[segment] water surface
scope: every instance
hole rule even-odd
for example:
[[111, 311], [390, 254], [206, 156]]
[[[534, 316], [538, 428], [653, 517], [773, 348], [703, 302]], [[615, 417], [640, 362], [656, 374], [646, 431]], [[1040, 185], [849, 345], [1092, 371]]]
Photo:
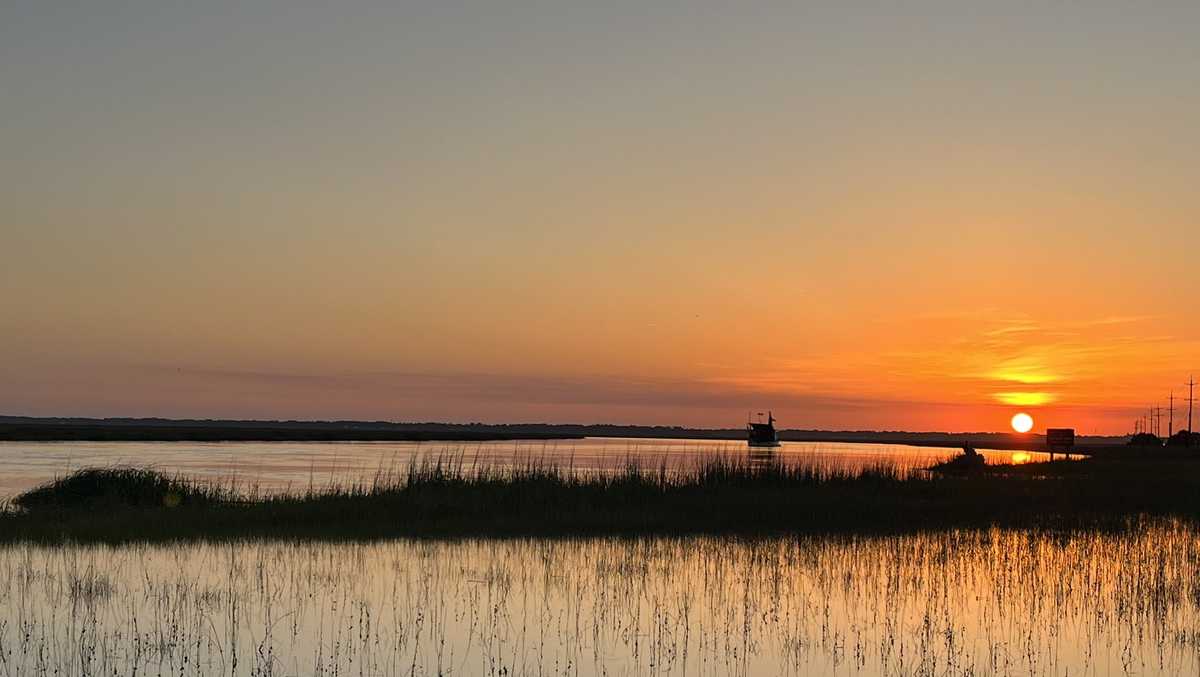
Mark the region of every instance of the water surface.
[[393, 541], [367, 543], [255, 542], [107, 547], [0, 547], [0, 674], [363, 675], [1180, 675], [1200, 670], [1200, 533], [1177, 522], [1156, 522], [1122, 533], [1055, 534], [1003, 530], [931, 533], [886, 537], [808, 537], [749, 540], [696, 537], [644, 539]]
[[[578, 440], [469, 442], [232, 442], [210, 443], [184, 442], [0, 442], [0, 498], [9, 497], [81, 467], [121, 465], [147, 466], [201, 480], [232, 481], [266, 491], [294, 491], [346, 482], [368, 482], [378, 473], [402, 473], [413, 458], [460, 458], [464, 464], [506, 465], [545, 461], [584, 471], [614, 471], [630, 460], [648, 466], [682, 467], [714, 454], [744, 458], [749, 453], [744, 442], [713, 440], [587, 438]], [[957, 453], [955, 449], [882, 444], [786, 442], [772, 454], [788, 462], [806, 464], [829, 469], [849, 469], [885, 464], [904, 470], [922, 468]], [[1014, 458], [1039, 458], [1045, 454], [983, 450], [989, 462], [1009, 462]]]

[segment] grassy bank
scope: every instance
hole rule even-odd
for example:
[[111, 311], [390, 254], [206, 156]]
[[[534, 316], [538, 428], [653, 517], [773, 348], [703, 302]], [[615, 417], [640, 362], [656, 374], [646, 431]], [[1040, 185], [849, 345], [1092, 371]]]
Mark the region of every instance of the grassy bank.
[[0, 519], [0, 541], [109, 542], [257, 537], [341, 539], [404, 536], [551, 536], [605, 534], [768, 533], [791, 532], [856, 533], [998, 526], [1038, 526], [1056, 528], [1117, 527], [1140, 515], [1170, 515], [1192, 520], [1200, 515], [1200, 464], [1190, 461], [1155, 463], [1079, 461], [989, 467], [984, 473], [909, 475], [884, 467], [849, 473], [772, 463], [754, 464], [743, 460], [713, 459], [682, 469], [628, 467], [622, 472], [604, 475], [535, 464], [514, 468], [466, 468], [452, 461], [430, 461], [412, 465], [404, 474], [379, 476], [366, 485], [324, 487], [293, 495], [262, 495], [252, 489], [194, 483], [139, 468], [86, 469], [18, 497]]

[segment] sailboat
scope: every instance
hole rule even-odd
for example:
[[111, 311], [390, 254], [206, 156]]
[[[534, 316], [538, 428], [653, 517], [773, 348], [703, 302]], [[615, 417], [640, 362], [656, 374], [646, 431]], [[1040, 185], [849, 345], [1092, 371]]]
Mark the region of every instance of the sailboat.
[[768, 415], [768, 419], [765, 423], [761, 421], [761, 413], [758, 414], [759, 418], [759, 422], [752, 422], [748, 420], [747, 427], [748, 445], [751, 447], [779, 447], [780, 443], [777, 432], [774, 426], [774, 420], [773, 415], [769, 410]]

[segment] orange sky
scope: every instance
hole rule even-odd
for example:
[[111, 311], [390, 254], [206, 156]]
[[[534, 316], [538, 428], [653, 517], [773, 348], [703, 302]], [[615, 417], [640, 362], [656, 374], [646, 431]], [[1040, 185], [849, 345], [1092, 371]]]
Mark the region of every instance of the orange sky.
[[126, 0], [54, 13], [33, 4], [0, 10], [0, 79], [6, 91], [0, 153], [0, 414], [663, 423], [719, 427], [739, 425], [748, 410], [773, 409], [786, 428], [1002, 430], [1019, 408], [1033, 412], [1037, 428], [1068, 424], [1086, 433], [1119, 433], [1200, 368], [1198, 142], [1200, 49], [1191, 31], [1200, 16], [1195, 3], [1157, 3], [1152, 12], [1121, 2], [1014, 10], [929, 1], [868, 10], [837, 3], [796, 6], [612, 2], [588, 8], [520, 1], [500, 10], [488, 4], [360, 2], [346, 8], [294, 7], [279, 0], [178, 7]]

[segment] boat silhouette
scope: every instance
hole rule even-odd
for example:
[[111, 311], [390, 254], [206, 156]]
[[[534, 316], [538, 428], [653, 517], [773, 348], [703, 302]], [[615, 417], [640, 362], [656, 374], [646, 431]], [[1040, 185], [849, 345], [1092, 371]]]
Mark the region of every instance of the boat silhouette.
[[747, 421], [747, 433], [748, 445], [751, 447], [779, 447], [780, 443], [777, 432], [774, 426], [774, 421], [773, 414], [769, 411], [767, 420], [765, 423], [761, 421], [762, 413], [758, 414], [759, 418], [758, 422]]

